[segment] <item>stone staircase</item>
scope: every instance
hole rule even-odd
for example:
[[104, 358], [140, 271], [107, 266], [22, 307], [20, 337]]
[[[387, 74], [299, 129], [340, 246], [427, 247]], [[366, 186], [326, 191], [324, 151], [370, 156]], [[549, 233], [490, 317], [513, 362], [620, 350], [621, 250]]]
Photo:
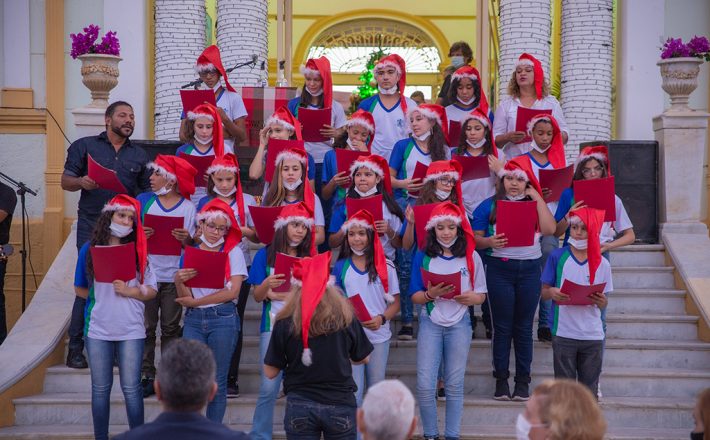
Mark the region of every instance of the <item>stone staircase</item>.
[[[601, 385], [603, 394], [601, 402], [609, 427], [609, 439], [686, 439], [692, 427], [693, 399], [702, 388], [710, 386], [710, 344], [697, 339], [697, 317], [685, 314], [685, 291], [674, 288], [673, 267], [666, 266], [663, 245], [636, 245], [612, 253], [612, 260], [615, 290], [610, 298], [608, 314], [608, 334]], [[0, 429], [0, 439], [74, 439], [93, 438], [90, 405], [90, 378], [87, 370], [73, 370], [59, 365], [47, 370], [43, 394], [15, 399], [16, 424], [12, 427]], [[465, 405], [462, 426], [462, 439], [514, 439], [515, 418], [523, 409], [523, 403], [493, 401], [494, 380], [491, 375], [491, 349], [479, 323], [476, 339], [472, 342], [465, 384]], [[249, 430], [259, 385], [258, 340], [259, 305], [250, 299], [247, 309], [240, 381], [241, 397], [229, 400], [225, 423], [236, 429]], [[415, 341], [392, 340], [387, 376], [402, 380], [413, 390], [416, 382]], [[553, 376], [551, 344], [535, 342], [532, 387]], [[111, 432], [118, 433], [127, 429], [126, 415], [116, 373], [112, 397]], [[275, 437], [284, 438], [282, 423], [285, 398], [278, 400], [274, 419]], [[160, 411], [160, 403], [153, 397], [145, 401], [146, 420], [152, 420]], [[440, 402], [439, 408], [442, 421], [444, 406]], [[395, 332], [400, 323], [394, 320]]]

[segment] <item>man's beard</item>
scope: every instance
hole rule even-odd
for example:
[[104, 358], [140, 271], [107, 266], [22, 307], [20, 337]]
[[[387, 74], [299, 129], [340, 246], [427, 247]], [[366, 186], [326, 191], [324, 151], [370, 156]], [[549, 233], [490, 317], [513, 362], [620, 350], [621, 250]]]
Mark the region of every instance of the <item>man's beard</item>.
[[[117, 126], [111, 125], [111, 130], [117, 135], [121, 137], [128, 138], [132, 135], [134, 129], [133, 127], [123, 126]], [[129, 129], [130, 130], [126, 135], [123, 131], [124, 127]]]

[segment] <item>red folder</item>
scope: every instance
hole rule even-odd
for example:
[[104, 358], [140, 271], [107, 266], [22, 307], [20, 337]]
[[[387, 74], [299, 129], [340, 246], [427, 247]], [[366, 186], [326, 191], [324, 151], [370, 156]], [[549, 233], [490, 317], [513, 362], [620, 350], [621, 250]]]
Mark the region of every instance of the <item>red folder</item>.
[[552, 109], [533, 109], [521, 106], [518, 106], [517, 113], [515, 130], [525, 132], [526, 134], [524, 139], [518, 143], [530, 142], [533, 139], [527, 135], [527, 127], [529, 121], [535, 116], [541, 114], [552, 115]]
[[360, 322], [365, 322], [369, 321], [373, 319], [370, 314], [365, 305], [359, 293], [347, 298], [352, 304], [356, 316]]
[[[343, 172], [349, 173], [350, 168], [355, 161], [361, 156], [368, 156], [371, 154], [366, 151], [360, 151], [352, 150], [341, 148], [334, 149], [336, 157], [336, 169], [338, 173]], [[349, 183], [342, 186], [345, 187], [349, 187]], [[389, 170], [382, 170], [385, 172], [389, 172]]]
[[462, 181], [467, 181], [490, 177], [491, 173], [488, 162], [488, 156], [486, 155], [476, 156], [452, 155], [452, 159], [460, 163], [462, 167], [463, 174], [462, 177]]
[[539, 181], [541, 188], [548, 188], [553, 192], [549, 197], [545, 198], [546, 203], [558, 201], [563, 191], [570, 187], [574, 173], [574, 165], [570, 165], [560, 169], [539, 169]]
[[96, 282], [107, 283], [111, 283], [116, 280], [121, 280], [127, 282], [135, 278], [137, 273], [136, 260], [135, 243], [131, 242], [123, 245], [105, 246], [94, 246], [90, 248], [91, 255], [94, 272], [94, 278]]
[[441, 284], [454, 286], [454, 290], [447, 294], [441, 296], [438, 298], [447, 299], [451, 299], [461, 294], [461, 273], [459, 272], [447, 274], [439, 274], [427, 271], [422, 267], [421, 272], [425, 287], [427, 287], [430, 282], [432, 286], [435, 286]]
[[383, 220], [382, 195], [378, 194], [370, 197], [360, 198], [352, 198], [348, 197], [345, 199], [346, 205], [346, 212], [348, 216], [350, 216], [363, 209], [371, 213], [376, 221]]
[[253, 221], [259, 241], [264, 244], [269, 244], [272, 242], [274, 233], [274, 223], [283, 208], [282, 206], [275, 207], [255, 206], [250, 206], [249, 211]]
[[183, 244], [172, 235], [172, 229], [182, 229], [184, 226], [184, 217], [159, 216], [157, 215], [145, 214], [143, 221], [144, 225], [153, 229], [153, 234], [147, 241], [149, 254], [157, 255], [180, 256]]
[[196, 107], [206, 102], [216, 107], [216, 101], [213, 89], [209, 89], [210, 90], [180, 90], [180, 95], [185, 115], [187, 118], [187, 113], [191, 111]]
[[[411, 179], [423, 179], [426, 175], [428, 169], [428, 165], [426, 165], [420, 162], [417, 162]], [[415, 197], [419, 195], [419, 191], [410, 191], [408, 194]]]
[[276, 254], [274, 266], [274, 274], [283, 274], [284, 283], [280, 286], [272, 289], [273, 292], [288, 292], [291, 287], [291, 278], [293, 265], [302, 258], [294, 257], [280, 252]]
[[455, 121], [451, 120], [449, 123], [448, 132], [449, 136], [447, 141], [450, 147], [455, 147], [459, 145], [461, 129], [461, 124], [459, 121]]
[[429, 204], [412, 206], [415, 219], [415, 231], [417, 240], [417, 244], [420, 250], [424, 249], [426, 242], [426, 236], [427, 234], [425, 228], [426, 224], [430, 218], [432, 210], [440, 203]]
[[573, 182], [574, 202], [584, 201], [585, 205], [592, 208], [605, 210], [604, 222], [612, 222], [616, 220], [615, 196], [615, 190], [614, 175], [609, 177], [589, 180], [578, 180]]
[[299, 149], [305, 151], [304, 141], [300, 140], [291, 140], [269, 139], [266, 157], [266, 164], [264, 178], [265, 182], [272, 182], [273, 175], [275, 170], [275, 162], [278, 155], [281, 151], [288, 149]]
[[302, 126], [302, 137], [305, 142], [325, 142], [329, 140], [329, 138], [322, 136], [320, 132], [324, 125], [331, 125], [331, 108], [318, 109], [300, 108], [298, 110], [298, 119]]
[[566, 305], [591, 305], [595, 304], [588, 298], [594, 293], [604, 291], [606, 283], [604, 283], [593, 285], [581, 285], [565, 279], [560, 289], [562, 293], [564, 293], [570, 296], [569, 301], [557, 302], [556, 303], [561, 306]]
[[207, 170], [211, 165], [216, 156], [212, 155], [203, 156], [189, 155], [181, 152], [179, 155], [180, 158], [184, 159], [192, 165], [197, 171], [195, 175], [194, 182], [196, 187], [206, 187], [207, 183], [205, 177]]
[[538, 223], [537, 204], [535, 201], [511, 201], [501, 200], [496, 202], [496, 234], [504, 233], [508, 241], [506, 247], [511, 247], [530, 246], [534, 244], [536, 228]]
[[186, 247], [185, 251], [183, 268], [191, 268], [197, 270], [197, 275], [185, 283], [188, 287], [195, 288], [218, 289], [223, 289], [225, 285], [226, 273], [226, 262], [229, 254], [222, 252], [215, 252], [204, 250], [194, 247]]
[[95, 181], [100, 188], [115, 192], [121, 194], [127, 194], [128, 192], [117, 176], [116, 171], [106, 168], [94, 160], [90, 154], [88, 156], [88, 177]]

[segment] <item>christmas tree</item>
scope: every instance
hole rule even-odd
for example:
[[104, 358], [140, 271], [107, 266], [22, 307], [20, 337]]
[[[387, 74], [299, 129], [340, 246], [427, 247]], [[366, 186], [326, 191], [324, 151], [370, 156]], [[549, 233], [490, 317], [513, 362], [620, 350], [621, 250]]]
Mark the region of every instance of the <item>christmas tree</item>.
[[368, 59], [365, 71], [358, 77], [361, 85], [356, 88], [358, 89], [352, 93], [350, 100], [351, 104], [348, 113], [351, 114], [356, 111], [361, 101], [377, 93], [377, 84], [374, 78], [374, 70], [375, 64], [387, 54], [380, 48], [379, 48], [372, 53]]

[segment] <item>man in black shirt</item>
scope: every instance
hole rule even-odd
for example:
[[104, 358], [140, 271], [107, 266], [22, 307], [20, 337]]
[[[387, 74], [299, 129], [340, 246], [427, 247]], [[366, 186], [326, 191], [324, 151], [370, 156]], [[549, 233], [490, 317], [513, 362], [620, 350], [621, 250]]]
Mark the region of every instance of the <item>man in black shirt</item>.
[[[4, 245], [8, 244], [10, 229], [14, 211], [17, 203], [17, 198], [14, 191], [8, 186], [0, 182], [0, 248]], [[4, 281], [7, 263], [0, 250], [0, 344], [2, 344], [7, 335], [6, 313], [4, 289]]]
[[[118, 101], [109, 105], [105, 113], [106, 130], [97, 136], [91, 136], [78, 139], [69, 147], [61, 181], [62, 188], [67, 191], [81, 191], [78, 209], [77, 234], [77, 250], [90, 239], [96, 221], [100, 215], [103, 207], [116, 193], [109, 190], [101, 189], [88, 175], [88, 158], [89, 154], [99, 164], [116, 172], [118, 178], [128, 191], [128, 195], [135, 197], [142, 192], [150, 190], [149, 179], [151, 172], [146, 166], [149, 161], [147, 153], [141, 148], [131, 143], [129, 138], [134, 129], [134, 113], [131, 105], [123, 101]], [[73, 368], [87, 368], [87, 362], [82, 352], [84, 347], [83, 335], [85, 298], [77, 296], [74, 303], [69, 330], [69, 350], [66, 364]]]

